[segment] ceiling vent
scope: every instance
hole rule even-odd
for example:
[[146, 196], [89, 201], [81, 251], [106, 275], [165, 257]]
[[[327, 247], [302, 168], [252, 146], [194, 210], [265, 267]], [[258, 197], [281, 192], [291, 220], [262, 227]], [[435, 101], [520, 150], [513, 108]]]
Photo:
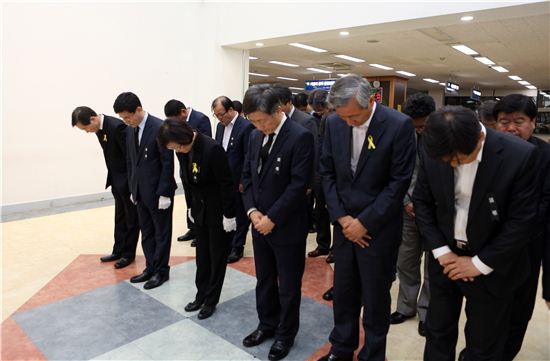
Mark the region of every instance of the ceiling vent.
[[337, 71], [344, 71], [351, 70], [351, 66], [348, 64], [336, 62], [330, 62], [328, 63], [322, 63], [316, 64], [319, 66], [328, 70]]

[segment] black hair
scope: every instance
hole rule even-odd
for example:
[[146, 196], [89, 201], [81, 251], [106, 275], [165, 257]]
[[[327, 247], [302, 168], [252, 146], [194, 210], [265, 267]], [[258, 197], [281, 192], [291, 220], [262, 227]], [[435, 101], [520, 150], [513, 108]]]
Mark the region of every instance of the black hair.
[[250, 87], [246, 92], [243, 101], [243, 113], [246, 115], [256, 112], [261, 112], [273, 115], [277, 112], [277, 108], [281, 105], [278, 94], [272, 86], [268, 84], [261, 84]]
[[306, 93], [302, 92], [297, 94], [293, 97], [293, 104], [296, 108], [300, 108], [307, 107], [308, 103], [308, 96]]
[[239, 114], [243, 112], [242, 111], [243, 106], [241, 102], [237, 100], [233, 100], [233, 109], [239, 113]]
[[487, 100], [482, 103], [481, 104], [478, 110], [479, 119], [482, 121], [484, 120], [489, 121], [495, 120], [493, 113], [494, 108], [497, 103], [495, 100]]
[[275, 84], [274, 83], [273, 88], [277, 93], [279, 97], [281, 104], [285, 105], [290, 102], [292, 101], [292, 93], [289, 88], [281, 84]]
[[414, 119], [426, 117], [436, 110], [435, 103], [432, 97], [425, 93], [420, 92], [409, 96], [404, 105], [403, 109], [403, 113]]
[[212, 103], [211, 108], [213, 110], [218, 102], [222, 105], [225, 111], [229, 111], [232, 107], [233, 109], [233, 102], [229, 97], [225, 96], [220, 96], [216, 98], [215, 98]]
[[92, 109], [86, 106], [79, 106], [73, 110], [71, 118], [71, 122], [73, 127], [77, 125], [77, 123], [79, 123], [85, 126], [89, 125], [90, 123], [91, 117], [97, 116], [97, 113]]
[[164, 107], [164, 112], [166, 117], [173, 117], [178, 116], [181, 112], [182, 109], [186, 109], [185, 105], [181, 101], [173, 99], [167, 102]]
[[113, 106], [115, 113], [120, 113], [126, 111], [130, 113], [135, 113], [138, 107], [141, 107], [142, 105], [138, 97], [134, 93], [130, 92], [124, 92], [119, 95], [116, 99]]
[[157, 136], [157, 142], [161, 148], [166, 148], [169, 142], [173, 142], [181, 145], [185, 145], [190, 144], [193, 140], [193, 130], [189, 124], [180, 120], [176, 119], [169, 118], [164, 121], [158, 131]]
[[323, 108], [328, 108], [329, 105], [328, 100], [329, 93], [327, 90], [321, 89], [314, 89], [310, 94], [308, 98], [308, 104], [309, 104], [313, 107], [317, 107], [319, 106]]
[[536, 118], [538, 110], [534, 102], [530, 97], [520, 94], [511, 94], [504, 97], [497, 103], [493, 109], [493, 116], [496, 121], [499, 113], [504, 113], [508, 114], [518, 112], [524, 113], [526, 115], [531, 119]]
[[480, 138], [481, 126], [474, 112], [471, 110], [462, 106], [446, 106], [437, 110], [428, 116], [422, 136], [425, 150], [430, 157], [436, 159], [441, 159], [448, 156], [454, 157], [459, 153], [469, 155], [475, 150]]

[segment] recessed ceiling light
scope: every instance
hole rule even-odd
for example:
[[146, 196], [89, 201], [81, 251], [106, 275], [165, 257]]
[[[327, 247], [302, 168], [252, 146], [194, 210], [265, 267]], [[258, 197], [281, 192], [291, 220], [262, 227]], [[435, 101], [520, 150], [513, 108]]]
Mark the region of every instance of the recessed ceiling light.
[[257, 60], [258, 58], [253, 56], [249, 56], [249, 60]]
[[497, 67], [492, 67], [492, 69], [496, 70], [498, 72], [510, 72], [507, 69], [501, 66], [495, 66]]
[[322, 70], [324, 69], [312, 68], [308, 68], [306, 69], [312, 71], [316, 72], [328, 74], [332, 73], [332, 71]]
[[383, 65], [379, 64], [369, 64], [370, 66], [386, 70], [393, 70], [393, 68]]
[[323, 53], [328, 51], [327, 50], [318, 48], [311, 46], [299, 43], [290, 43], [288, 45], [300, 48], [311, 51], [319, 53]]
[[513, 75], [508, 77], [513, 80], [518, 81], [522, 80], [522, 78], [516, 75]]
[[397, 71], [395, 72], [403, 75], [412, 77], [417, 75], [414, 74], [406, 71], [399, 70], [401, 71]]
[[289, 89], [302, 90], [304, 90], [304, 88], [296, 87], [289, 87]]
[[476, 60], [486, 65], [494, 65], [495, 63], [493, 61], [486, 57], [475, 57], [475, 61]]
[[462, 21], [470, 21], [474, 19], [474, 17], [472, 16], [464, 16], [459, 19]]
[[520, 84], [523, 85], [531, 85], [531, 83], [527, 81], [523, 80], [517, 82]]
[[257, 47], [263, 47], [264, 45], [264, 43], [258, 42], [255, 44]]
[[478, 55], [478, 52], [464, 45], [460, 44], [455, 44], [457, 45], [452, 45], [451, 47], [467, 55]]
[[427, 82], [434, 83], [439, 83], [439, 81], [434, 79], [428, 78], [424, 78], [423, 80]]
[[297, 81], [299, 80], [295, 78], [283, 77], [278, 76], [277, 79], [287, 80], [292, 81]]
[[346, 55], [340, 54], [342, 55], [335, 55], [335, 57], [340, 58], [342, 59], [351, 61], [361, 63], [361, 62], [365, 62], [365, 60], [353, 57]]
[[527, 85], [526, 88], [534, 90], [538, 89], [536, 87], [536, 86], [531, 85]]
[[283, 66], [292, 67], [299, 67], [299, 65], [283, 62], [277, 61], [269, 61], [269, 63]]
[[265, 74], [255, 73], [249, 72], [249, 75], [263, 77], [267, 77], [270, 75]]
[[340, 30], [339, 35], [344, 36], [348, 36], [350, 33], [347, 31], [341, 31]]

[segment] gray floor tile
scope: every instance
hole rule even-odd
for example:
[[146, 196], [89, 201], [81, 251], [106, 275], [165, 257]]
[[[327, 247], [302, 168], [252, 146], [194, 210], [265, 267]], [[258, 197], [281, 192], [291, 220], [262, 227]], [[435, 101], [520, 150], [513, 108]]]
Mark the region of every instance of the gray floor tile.
[[147, 360], [153, 360], [148, 354], [137, 347], [133, 343], [129, 343], [113, 350], [98, 356], [93, 359], [94, 360]]

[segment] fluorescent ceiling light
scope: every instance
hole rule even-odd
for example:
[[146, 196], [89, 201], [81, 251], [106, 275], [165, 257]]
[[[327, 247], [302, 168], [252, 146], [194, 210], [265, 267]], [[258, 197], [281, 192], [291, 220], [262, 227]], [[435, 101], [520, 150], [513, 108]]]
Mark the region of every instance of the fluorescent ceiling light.
[[395, 72], [403, 75], [412, 77], [417, 75], [414, 74], [406, 71], [399, 70], [401, 71], [397, 71]]
[[249, 60], [257, 60], [258, 58], [253, 56], [249, 56]]
[[495, 66], [497, 67], [492, 67], [492, 69], [496, 70], [498, 72], [510, 72], [507, 69], [501, 66]]
[[522, 81], [518, 81], [519, 84], [527, 86], [525, 85], [531, 85], [530, 82], [523, 80]]
[[379, 64], [369, 64], [370, 66], [386, 70], [393, 70], [393, 68], [383, 65]]
[[348, 36], [350, 33], [347, 31], [341, 31], [340, 30], [339, 35], [344, 36]]
[[283, 62], [277, 61], [269, 61], [269, 63], [283, 66], [292, 67], [299, 67], [299, 65]]
[[308, 70], [321, 73], [328, 74], [332, 73], [332, 71], [322, 70], [324, 69], [312, 68], [307, 68], [307, 70]]
[[427, 82], [434, 83], [439, 83], [439, 81], [434, 79], [428, 78], [424, 78], [423, 80]]
[[344, 77], [348, 75], [349, 74], [337, 74], [337, 76], [342, 77]]
[[365, 60], [353, 57], [346, 55], [335, 55], [335, 57], [340, 58], [342, 59], [351, 61], [361, 63], [361, 62], [365, 62]]
[[267, 77], [270, 75], [265, 74], [255, 73], [249, 72], [249, 75], [263, 77]]
[[287, 80], [292, 81], [297, 81], [299, 80], [295, 78], [283, 77], [278, 76], [277, 79]]
[[462, 21], [470, 21], [474, 19], [474, 17], [472, 16], [464, 16], [459, 19]]
[[296, 87], [289, 87], [289, 89], [302, 90], [304, 90], [304, 88]]
[[513, 80], [518, 81], [522, 80], [522, 78], [516, 75], [513, 75], [508, 77]]
[[527, 85], [526, 88], [534, 90], [538, 89], [536, 87], [536, 86], [531, 85]]
[[494, 65], [495, 63], [493, 61], [486, 57], [475, 57], [475, 61], [476, 60], [486, 65]]
[[299, 43], [290, 43], [288, 45], [300, 48], [311, 51], [319, 53], [323, 53], [328, 51], [327, 50], [318, 48], [311, 46]]
[[442, 82], [439, 82], [439, 85], [446, 86], [446, 84]]
[[255, 44], [257, 47], [263, 47], [264, 45], [264, 43], [258, 42]]
[[452, 45], [452, 48], [461, 52], [467, 55], [478, 55], [478, 52], [466, 46], [461, 44], [456, 44], [458, 45]]

